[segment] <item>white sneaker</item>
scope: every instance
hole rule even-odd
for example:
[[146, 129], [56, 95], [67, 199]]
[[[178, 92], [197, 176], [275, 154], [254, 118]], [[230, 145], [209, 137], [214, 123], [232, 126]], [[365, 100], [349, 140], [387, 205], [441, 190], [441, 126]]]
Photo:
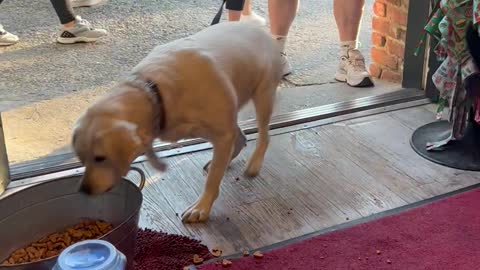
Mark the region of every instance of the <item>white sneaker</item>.
[[8, 32], [4, 30], [3, 26], [0, 23], [0, 46], [9, 46], [17, 43], [19, 40], [18, 36], [15, 35]]
[[60, 32], [59, 36], [57, 38], [57, 42], [63, 44], [70, 44], [82, 42], [94, 42], [98, 40], [98, 39], [107, 35], [107, 31], [103, 29], [97, 29], [92, 27], [88, 21], [84, 20], [78, 15], [75, 20], [76, 24], [73, 28], [67, 29], [63, 27]]
[[94, 6], [100, 4], [107, 0], [71, 0], [71, 3], [72, 7], [76, 8], [77, 7], [89, 7]]
[[281, 53], [281, 57], [282, 73], [284, 77], [290, 75], [292, 71], [291, 68], [290, 64], [287, 57], [286, 53]]
[[264, 18], [252, 11], [250, 15], [243, 15], [242, 13], [240, 20], [242, 22], [250, 23], [262, 27], [266, 25], [266, 21], [265, 18]]
[[366, 68], [365, 64], [365, 60], [363, 56], [359, 50], [355, 49], [352, 49], [347, 52], [347, 55], [341, 57], [341, 60], [335, 76], [336, 81], [345, 82], [349, 85], [353, 87], [366, 87], [373, 86], [373, 81], [369, 73]]

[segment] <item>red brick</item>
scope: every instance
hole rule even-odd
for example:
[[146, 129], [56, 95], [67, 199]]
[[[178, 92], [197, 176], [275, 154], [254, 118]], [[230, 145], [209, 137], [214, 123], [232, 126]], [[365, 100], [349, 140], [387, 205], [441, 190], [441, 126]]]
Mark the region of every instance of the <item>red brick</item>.
[[388, 54], [385, 50], [373, 47], [372, 49], [371, 47], [371, 57], [373, 61], [374, 62], [387, 67], [393, 70], [397, 70], [398, 66], [398, 62], [396, 57]]
[[376, 32], [372, 32], [371, 39], [372, 45], [378, 47], [384, 47], [386, 43], [386, 38], [385, 36], [381, 34]]
[[401, 28], [397, 28], [396, 31], [397, 32], [396, 35], [397, 40], [399, 40], [403, 42], [405, 42], [406, 38], [406, 29]]
[[389, 70], [383, 70], [380, 78], [383, 80], [394, 82], [401, 82], [402, 80], [402, 75], [400, 72], [396, 72]]
[[404, 58], [405, 45], [402, 43], [397, 41], [390, 38], [387, 41], [386, 45], [387, 51], [390, 55], [394, 55], [402, 59]]
[[405, 27], [399, 26], [391, 26], [389, 29], [389, 31], [388, 36], [395, 39], [399, 41], [405, 42], [406, 36], [406, 31]]
[[381, 17], [385, 17], [387, 13], [386, 8], [386, 4], [384, 3], [379, 2], [375, 2], [373, 6], [373, 11], [375, 15]]
[[376, 78], [380, 78], [381, 76], [382, 70], [380, 66], [378, 64], [372, 63], [369, 67], [369, 71], [371, 75], [372, 76]]
[[409, 6], [409, 0], [401, 0], [401, 7], [405, 9], [403, 10], [408, 10]]
[[372, 20], [372, 29], [375, 31], [385, 35], [390, 35], [391, 33], [390, 29], [390, 25], [389, 21], [383, 18], [377, 17], [374, 16]]
[[387, 9], [387, 17], [393, 22], [397, 23], [402, 26], [406, 26], [407, 24], [407, 13], [403, 10], [399, 8], [391, 6], [390, 5]]

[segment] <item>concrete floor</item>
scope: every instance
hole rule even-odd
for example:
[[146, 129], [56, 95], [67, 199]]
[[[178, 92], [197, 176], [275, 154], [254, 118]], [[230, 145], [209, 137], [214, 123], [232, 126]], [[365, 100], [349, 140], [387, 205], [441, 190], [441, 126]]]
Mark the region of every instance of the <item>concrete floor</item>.
[[[107, 29], [110, 33], [108, 37], [94, 44], [58, 45], [54, 41], [58, 24], [58, 20], [48, 0], [17, 0], [1, 3], [0, 20], [6, 29], [20, 36], [21, 42], [17, 45], [0, 49], [0, 110], [4, 121], [7, 146], [11, 163], [17, 163], [67, 151], [71, 127], [76, 118], [91, 102], [111, 89], [114, 84], [135, 65], [155, 46], [193, 33], [209, 25], [221, 1], [175, 0], [111, 0], [99, 7], [75, 9], [77, 13], [97, 26]], [[294, 70], [280, 96], [277, 108], [278, 113], [397, 90], [399, 85], [381, 83], [371, 89], [353, 89], [332, 80], [337, 63], [337, 33], [333, 16], [331, 0], [303, 0], [290, 34], [287, 52]], [[365, 56], [369, 63], [371, 7], [374, 0], [367, 0], [360, 38]], [[262, 16], [266, 15], [266, 1], [254, 0], [255, 11]], [[240, 118], [247, 119], [253, 116], [248, 107]]]

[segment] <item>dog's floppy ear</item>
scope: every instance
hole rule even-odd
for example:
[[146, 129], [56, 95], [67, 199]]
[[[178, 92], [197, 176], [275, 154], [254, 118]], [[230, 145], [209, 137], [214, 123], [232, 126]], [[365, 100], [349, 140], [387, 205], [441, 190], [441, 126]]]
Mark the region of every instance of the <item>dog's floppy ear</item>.
[[[122, 167], [129, 166], [129, 163], [145, 150], [144, 144], [141, 138], [137, 133], [137, 125], [123, 120], [114, 120], [109, 122], [109, 126], [100, 132], [97, 132], [94, 136], [92, 145], [97, 149], [103, 149], [101, 151], [109, 154], [109, 159], [115, 159], [117, 164], [122, 164]], [[101, 148], [97, 147], [101, 145]]]
[[113, 122], [112, 129], [106, 132], [114, 132], [123, 131], [127, 133], [132, 140], [136, 145], [142, 145], [143, 143], [142, 139], [139, 135], [137, 131], [137, 125], [127, 121], [123, 120], [114, 120]]
[[[135, 145], [137, 151], [132, 152], [126, 151], [128, 152], [123, 154], [137, 155], [141, 153], [139, 151], [144, 151], [147, 158], [153, 167], [158, 170], [162, 172], [166, 171], [166, 164], [161, 161], [156, 155], [152, 147], [152, 139], [148, 136], [144, 134], [141, 130], [138, 130], [136, 125], [132, 123], [126, 121], [116, 120], [110, 132], [126, 132]], [[130, 155], [129, 159], [133, 158]], [[101, 133], [100, 136], [103, 137]]]
[[113, 120], [110, 128], [106, 129], [101, 132], [96, 133], [94, 139], [94, 143], [99, 142], [105, 138], [105, 135], [113, 133], [117, 136], [127, 136], [131, 141], [136, 147], [143, 147], [143, 141], [141, 137], [137, 131], [137, 125], [133, 123], [123, 120]]

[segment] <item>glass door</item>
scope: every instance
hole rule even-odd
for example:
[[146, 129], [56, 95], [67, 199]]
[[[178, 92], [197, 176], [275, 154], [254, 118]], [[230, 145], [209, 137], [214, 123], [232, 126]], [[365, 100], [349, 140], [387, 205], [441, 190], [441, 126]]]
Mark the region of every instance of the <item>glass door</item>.
[[[2, 106], [3, 132], [0, 136], [1, 183], [5, 187], [9, 169], [13, 181], [35, 176], [82, 167], [70, 149], [71, 128], [75, 120], [94, 100], [111, 90], [115, 84], [155, 46], [196, 32], [206, 27], [213, 17], [214, 9], [222, 1], [177, 1], [177, 5], [153, 1], [148, 1], [141, 5], [130, 1], [118, 6], [113, 0], [99, 7], [74, 9], [79, 14], [111, 32], [111, 36], [95, 44], [59, 45], [52, 41], [53, 31], [58, 23], [48, 2], [31, 4], [28, 0], [2, 2], [0, 12], [0, 21], [22, 37], [24, 43], [0, 49], [0, 84], [3, 98]], [[401, 82], [392, 83], [380, 78], [374, 88], [353, 89], [332, 80], [338, 57], [333, 47], [337, 48], [335, 24], [332, 14], [333, 5], [331, 0], [306, 0], [301, 2], [299, 13], [290, 33], [288, 53], [295, 72], [286, 78], [279, 93], [277, 108], [272, 120], [272, 129], [424, 98], [435, 99], [435, 91], [427, 81], [429, 67], [436, 64], [429, 55], [413, 55], [431, 7], [429, 1], [401, 0], [398, 9], [408, 9], [406, 25], [398, 36], [405, 39], [404, 57], [399, 56], [398, 66], [403, 78]], [[374, 21], [376, 16], [385, 21], [392, 16], [387, 12], [379, 16], [375, 0], [367, 0], [360, 38], [361, 48], [368, 62], [374, 62], [376, 49], [372, 41], [375, 30]], [[200, 145], [204, 140], [195, 139], [172, 144], [156, 142], [155, 149], [163, 156], [182, 152], [182, 147]], [[240, 124], [247, 134], [256, 132], [254, 114], [250, 106], [240, 113]], [[30, 10], [34, 16], [23, 21], [14, 16], [19, 7]], [[264, 17], [267, 13], [266, 1], [254, 1], [255, 11]], [[388, 78], [390, 70], [386, 67], [381, 78]], [[384, 35], [385, 42], [389, 42], [392, 36]], [[4, 133], [5, 143], [1, 140]]]

